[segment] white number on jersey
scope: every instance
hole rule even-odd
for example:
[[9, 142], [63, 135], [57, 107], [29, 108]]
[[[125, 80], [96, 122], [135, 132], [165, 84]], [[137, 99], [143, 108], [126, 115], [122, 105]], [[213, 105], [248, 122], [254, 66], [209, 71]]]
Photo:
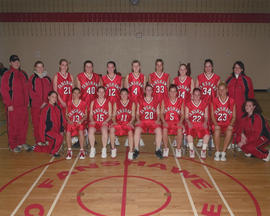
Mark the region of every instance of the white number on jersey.
[[64, 94], [71, 94], [71, 88], [69, 87], [64, 87]]
[[226, 121], [227, 119], [227, 114], [225, 113], [218, 113], [218, 121]]
[[174, 113], [170, 113], [170, 121], [173, 121], [174, 119]]
[[153, 118], [154, 113], [152, 112], [145, 112], [145, 119], [149, 119], [152, 120]]
[[185, 91], [181, 92], [180, 90], [179, 92], [179, 96], [177, 97], [182, 98], [184, 99], [185, 97]]
[[138, 88], [136, 88], [133, 90], [133, 94], [136, 95], [138, 94]]
[[156, 93], [164, 93], [164, 86], [156, 86]]
[[104, 114], [97, 114], [97, 121], [101, 121], [100, 122], [104, 121]]
[[94, 86], [92, 87], [88, 87], [87, 92], [89, 94], [95, 94], [95, 87]]
[[124, 114], [122, 114], [121, 117], [121, 122], [126, 122], [127, 120], [128, 115]]
[[199, 115], [194, 115], [192, 121], [195, 122], [200, 122], [201, 120], [201, 116]]
[[211, 95], [211, 88], [207, 89], [206, 87], [204, 88], [203, 89], [203, 95], [208, 95], [206, 94]]
[[109, 89], [109, 96], [115, 96], [115, 93], [116, 89]]

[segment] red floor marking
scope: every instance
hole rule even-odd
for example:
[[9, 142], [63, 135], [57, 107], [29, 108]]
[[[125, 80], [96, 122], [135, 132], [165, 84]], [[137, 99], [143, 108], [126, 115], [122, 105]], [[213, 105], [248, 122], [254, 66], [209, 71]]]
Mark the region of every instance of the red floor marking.
[[126, 202], [127, 188], [127, 184], [128, 168], [128, 156], [129, 148], [126, 148], [125, 158], [124, 165], [124, 172], [123, 183], [122, 198], [121, 215], [121, 216], [125, 216], [126, 208]]
[[[104, 177], [99, 179], [93, 180], [95, 181], [90, 182], [81, 188], [77, 194], [77, 201], [80, 206], [86, 211], [97, 216], [105, 216], [105, 215], [95, 212], [86, 207], [82, 201], [81, 198], [80, 194], [82, 194], [85, 189], [89, 186], [97, 182], [113, 178], [122, 178], [125, 176], [107, 176], [109, 177]], [[151, 212], [140, 215], [141, 216], [149, 216], [155, 214], [159, 212], [167, 207], [171, 200], [171, 195], [168, 195], [166, 200], [162, 206], [155, 210]], [[159, 185], [165, 190], [167, 194], [171, 194], [170, 190], [163, 184], [153, 179], [148, 178], [140, 176], [127, 176], [127, 178], [137, 178], [145, 180], [150, 181]]]

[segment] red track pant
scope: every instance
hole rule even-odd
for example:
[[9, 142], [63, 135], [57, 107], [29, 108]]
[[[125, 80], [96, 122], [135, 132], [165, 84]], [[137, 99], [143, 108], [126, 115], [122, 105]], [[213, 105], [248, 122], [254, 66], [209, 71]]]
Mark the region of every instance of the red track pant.
[[43, 152], [51, 154], [54, 154], [58, 152], [62, 144], [63, 140], [63, 135], [62, 135], [59, 133], [49, 131], [49, 132], [46, 133], [46, 141], [50, 142], [48, 146], [40, 146], [36, 145], [34, 149], [35, 152]]
[[270, 144], [270, 140], [265, 137], [261, 136], [257, 141], [258, 142], [249, 142], [241, 147], [243, 151], [244, 152], [248, 154], [249, 153], [250, 153], [254, 156], [258, 158], [262, 159], [268, 156], [268, 151], [265, 147]]
[[14, 111], [7, 111], [7, 109], [6, 108], [7, 115], [7, 119], [8, 137], [8, 141], [10, 149], [13, 149], [19, 145], [21, 145], [26, 143], [26, 139], [28, 127], [28, 108], [26, 107], [14, 107]]
[[40, 136], [39, 133], [40, 118], [41, 110], [39, 107], [32, 107], [31, 110], [31, 115], [33, 128], [34, 134], [35, 139], [36, 143], [41, 142]]

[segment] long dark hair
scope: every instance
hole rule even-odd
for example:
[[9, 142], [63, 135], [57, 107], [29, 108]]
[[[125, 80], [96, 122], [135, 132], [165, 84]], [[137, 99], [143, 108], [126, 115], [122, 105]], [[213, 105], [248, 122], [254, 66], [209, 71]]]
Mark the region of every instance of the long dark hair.
[[245, 102], [242, 106], [242, 110], [244, 113], [243, 117], [247, 116], [248, 114], [245, 109], [245, 107], [247, 103], [247, 102], [251, 102], [255, 108], [253, 112], [253, 114], [262, 114], [262, 110], [259, 104], [256, 99], [252, 99], [250, 98], [245, 101]]
[[[213, 69], [214, 65], [213, 60], [211, 59], [205, 59], [204, 64], [204, 68], [206, 64], [206, 63], [210, 63]], [[212, 74], [214, 72], [212, 69]]]
[[[113, 61], [108, 61], [107, 64], [107, 68], [109, 64], [113, 64], [113, 65], [115, 69], [114, 70], [114, 74], [118, 74], [116, 67], [116, 63]], [[108, 70], [107, 73], [108, 75]]]
[[86, 60], [83, 64], [83, 70], [85, 73], [85, 68], [86, 64], [90, 63], [92, 66], [93, 68], [94, 65], [92, 61], [90, 60]]
[[235, 77], [234, 70], [235, 66], [238, 65], [242, 70], [241, 74], [244, 75], [245, 75], [245, 67], [243, 62], [241, 61], [237, 61], [233, 64], [232, 71], [232, 76]]
[[160, 62], [162, 63], [162, 73], [164, 70], [164, 61], [160, 58], [158, 59], [156, 59], [155, 64], [155, 72], [156, 70], [156, 65], [159, 61]]
[[[179, 66], [179, 70], [181, 66], [185, 66], [185, 67], [187, 71], [186, 75], [189, 76], [191, 75], [191, 68], [190, 63], [184, 64], [185, 63], [181, 63]], [[180, 76], [180, 73], [178, 69], [178, 76]]]

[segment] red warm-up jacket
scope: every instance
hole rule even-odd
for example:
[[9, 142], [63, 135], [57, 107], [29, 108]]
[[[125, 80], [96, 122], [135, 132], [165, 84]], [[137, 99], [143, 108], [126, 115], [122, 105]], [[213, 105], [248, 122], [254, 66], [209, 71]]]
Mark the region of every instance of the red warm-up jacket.
[[64, 132], [64, 128], [63, 123], [64, 125], [64, 120], [63, 115], [61, 109], [58, 105], [54, 105], [48, 104], [41, 110], [40, 123], [40, 133], [41, 142], [45, 142], [46, 133], [50, 131], [52, 131], [56, 133]]
[[29, 103], [28, 79], [28, 77], [26, 73], [22, 70], [18, 69], [14, 69], [13, 67], [10, 67], [10, 69], [4, 73], [4, 74], [1, 81], [1, 92], [3, 99], [4, 104], [8, 107], [8, 106], [19, 107], [27, 107]]
[[46, 72], [45, 72], [41, 75], [37, 75], [39, 74], [35, 73], [30, 77], [29, 84], [29, 89], [31, 106], [39, 108], [44, 103], [48, 103], [48, 94], [52, 89], [52, 83], [50, 77], [48, 77]]

